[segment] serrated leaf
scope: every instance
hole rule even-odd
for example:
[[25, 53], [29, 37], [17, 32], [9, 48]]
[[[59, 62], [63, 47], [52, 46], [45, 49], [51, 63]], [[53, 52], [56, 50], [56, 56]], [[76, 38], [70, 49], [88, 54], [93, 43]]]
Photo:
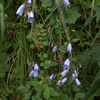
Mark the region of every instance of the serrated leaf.
[[50, 96], [56, 97], [61, 95], [60, 94], [60, 93], [56, 91], [52, 90], [50, 90]]
[[51, 96], [50, 95], [49, 87], [48, 87], [44, 90], [43, 95], [43, 96], [46, 100], [47, 99]]

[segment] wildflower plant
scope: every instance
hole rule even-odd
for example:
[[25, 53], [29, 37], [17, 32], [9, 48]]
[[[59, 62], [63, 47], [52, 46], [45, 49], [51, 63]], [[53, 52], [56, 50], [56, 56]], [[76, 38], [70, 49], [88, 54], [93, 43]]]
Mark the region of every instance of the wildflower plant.
[[[80, 82], [78, 78], [79, 71], [78, 73], [78, 69], [75, 65], [73, 68], [73, 62], [74, 64], [73, 57], [73, 42], [72, 42], [70, 37], [70, 33], [68, 29], [64, 20], [64, 16], [65, 16], [62, 9], [64, 6], [65, 4], [65, 9], [64, 9], [66, 12], [66, 8], [69, 7], [70, 7], [70, 2], [67, 0], [56, 0], [57, 17], [56, 18], [56, 27], [53, 27], [52, 23], [48, 28], [45, 23], [43, 24], [38, 23], [38, 26], [35, 17], [37, 16], [36, 14], [40, 13], [37, 7], [36, 5], [35, 7], [35, 0], [27, 0], [27, 2], [26, 6], [22, 6], [18, 8], [17, 13], [18, 14], [22, 16], [23, 13], [25, 8], [29, 24], [30, 22], [31, 24], [31, 30], [27, 36], [26, 37], [29, 41], [31, 43], [30, 46], [31, 49], [34, 49], [34, 61], [38, 63], [34, 65], [31, 64], [33, 63], [29, 64], [32, 65], [32, 70], [30, 70], [29, 75], [29, 83], [28, 81], [27, 85], [33, 86], [33, 90], [36, 91], [36, 95], [38, 95], [39, 94], [42, 98], [42, 91], [43, 93], [43, 97], [44, 99], [48, 99], [53, 96], [55, 98], [60, 98], [58, 97], [62, 95], [59, 92], [54, 90], [54, 87], [55, 89], [57, 88], [59, 89], [65, 87], [63, 86], [70, 87], [75, 85], [78, 89], [81, 87], [81, 80]], [[62, 40], [63, 34], [65, 34], [67, 38], [66, 39], [67, 42], [66, 43], [67, 45], [62, 46], [63, 41]], [[49, 1], [45, 1], [48, 5], [42, 5], [41, 9], [44, 10], [42, 7], [44, 8], [49, 6], [48, 2]], [[72, 100], [73, 100], [72, 94], [70, 90], [71, 95], [70, 93]], [[55, 32], [56, 35], [53, 34], [55, 28], [56, 31]], [[35, 97], [35, 95], [31, 97], [34, 99]], [[50, 69], [51, 66], [53, 66], [54, 67]], [[48, 24], [50, 20], [51, 22], [51, 19], [49, 19]], [[45, 26], [47, 29], [44, 28], [44, 24]], [[55, 88], [54, 86], [51, 85], [55, 84]], [[42, 4], [44, 2], [41, 0]], [[59, 40], [61, 42], [56, 42]], [[17, 89], [20, 91], [20, 88]], [[59, 38], [57, 39], [57, 36], [58, 36]], [[45, 22], [47, 20], [46, 18]], [[52, 57], [49, 56], [52, 55]], [[31, 59], [30, 62], [32, 62]], [[27, 88], [25, 87], [24, 87], [25, 89]], [[68, 89], [66, 88], [65, 88], [66, 90]], [[33, 92], [29, 93], [32, 94], [32, 93]], [[33, 1], [33, 6], [32, 4]], [[52, 11], [51, 14], [53, 13]], [[55, 37], [54, 39], [52, 38]], [[47, 42], [50, 41], [49, 43]], [[32, 10], [31, 8], [32, 6]], [[67, 8], [69, 9], [71, 8]], [[66, 56], [65, 54], [66, 52]], [[58, 70], [59, 68], [59, 72]], [[52, 88], [50, 87], [52, 86]], [[56, 45], [53, 45], [54, 44]]]

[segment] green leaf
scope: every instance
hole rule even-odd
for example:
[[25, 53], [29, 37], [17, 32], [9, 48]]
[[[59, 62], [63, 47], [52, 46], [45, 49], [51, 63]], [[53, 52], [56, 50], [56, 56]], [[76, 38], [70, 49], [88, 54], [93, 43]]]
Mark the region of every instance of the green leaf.
[[19, 91], [24, 91], [25, 89], [25, 87], [23, 85], [19, 87], [16, 89]]
[[39, 31], [42, 32], [42, 33], [46, 31], [47, 30], [43, 29]]
[[69, 98], [67, 94], [65, 94], [61, 96], [63, 100], [71, 100], [71, 98]]
[[49, 44], [47, 43], [49, 42], [45, 41], [44, 40], [43, 45], [47, 45], [46, 46]]
[[60, 93], [56, 91], [52, 90], [50, 90], [50, 96], [56, 97], [61, 95], [60, 94]]
[[47, 99], [51, 96], [50, 95], [49, 87], [48, 87], [44, 90], [43, 95], [43, 96], [46, 100]]
[[51, 66], [56, 66], [60, 64], [56, 62], [52, 62], [48, 64], [47, 63], [46, 67]]
[[47, 54], [43, 54], [43, 58], [47, 58], [49, 56]]
[[28, 81], [27, 83], [32, 86], [37, 86], [38, 85], [38, 81]]
[[34, 49], [34, 44], [30, 44], [30, 49]]
[[79, 39], [75, 38], [71, 40], [73, 41], [71, 42], [78, 42]]
[[80, 14], [76, 11], [75, 12], [74, 6], [69, 13], [68, 11], [68, 13], [66, 19], [66, 23], [70, 23], [68, 22], [73, 23], [75, 23], [77, 19], [82, 15]]
[[46, 66], [49, 62], [49, 60], [46, 60], [44, 62]]
[[48, 7], [52, 6], [52, 0], [41, 0], [42, 4], [42, 7], [47, 7], [50, 6]]
[[100, 7], [93, 7], [93, 10], [97, 11], [95, 12], [97, 13], [93, 16], [97, 16], [96, 17], [98, 23], [100, 19]]
[[72, 85], [72, 90], [76, 92], [79, 91], [80, 91], [80, 90], [77, 85], [73, 84], [75, 85]]
[[42, 92], [42, 87], [40, 86], [35, 86], [34, 89], [38, 92]]
[[85, 95], [85, 93], [80, 93], [82, 92], [78, 93], [75, 95], [75, 100], [77, 100], [82, 99]]
[[48, 86], [45, 84], [42, 86], [42, 90], [45, 90]]
[[40, 63], [40, 66], [44, 66], [44, 63]]

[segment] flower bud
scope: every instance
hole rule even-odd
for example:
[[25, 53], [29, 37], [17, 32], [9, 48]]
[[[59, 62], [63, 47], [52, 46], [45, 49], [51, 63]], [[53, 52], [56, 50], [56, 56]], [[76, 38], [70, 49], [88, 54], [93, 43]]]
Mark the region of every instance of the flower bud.
[[77, 85], [80, 86], [81, 85], [80, 81], [76, 78], [76, 80], [75, 80]]
[[72, 46], [70, 42], [67, 47], [67, 52], [68, 50], [70, 54], [72, 50]]
[[52, 75], [48, 78], [52, 80], [53, 79], [53, 75]]
[[34, 19], [34, 15], [32, 11], [29, 12], [28, 21], [31, 23]]
[[63, 85], [67, 80], [67, 78], [65, 78], [61, 81], [62, 83]]
[[34, 71], [39, 71], [39, 68], [37, 64], [35, 64], [34, 67]]
[[57, 48], [57, 46], [54, 46], [53, 50], [51, 51], [56, 52]]

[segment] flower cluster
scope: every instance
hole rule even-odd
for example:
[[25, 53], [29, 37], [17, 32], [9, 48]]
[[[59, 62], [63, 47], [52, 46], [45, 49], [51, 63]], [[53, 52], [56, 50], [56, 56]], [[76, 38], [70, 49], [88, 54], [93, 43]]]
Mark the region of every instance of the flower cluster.
[[36, 63], [34, 66], [34, 71], [32, 70], [29, 75], [31, 78], [34, 77], [36, 79], [38, 76], [39, 67]]
[[[25, 5], [26, 4], [22, 4], [18, 9], [16, 12], [17, 15], [18, 13], [18, 17], [17, 18], [20, 16], [22, 16], [24, 11]], [[28, 21], [31, 23], [33, 22], [34, 18], [34, 14], [31, 10], [28, 15], [27, 13], [28, 17]], [[30, 7], [32, 3], [32, 1], [30, 0], [28, 0], [27, 3], [28, 6]], [[25, 13], [26, 13], [26, 12], [25, 11]]]
[[[66, 77], [65, 77], [67, 73], [69, 72], [70, 64], [70, 60], [68, 58], [64, 61], [63, 68], [64, 69], [61, 73], [61, 79], [62, 80], [58, 80], [57, 85], [57, 86], [62, 85], [67, 81], [67, 77]], [[77, 71], [75, 70], [73, 74], [72, 75], [72, 79], [74, 80], [75, 79], [77, 85], [80, 86], [81, 84], [79, 80], [77, 79], [78, 75]], [[68, 50], [69, 54], [72, 54], [72, 46], [70, 42], [67, 47], [67, 52]], [[56, 52], [57, 48], [57, 46], [54, 46], [52, 51], [54, 52], [52, 53]], [[49, 78], [51, 81], [54, 77], [54, 76], [53, 73]], [[64, 77], [66, 78], [62, 79]]]

